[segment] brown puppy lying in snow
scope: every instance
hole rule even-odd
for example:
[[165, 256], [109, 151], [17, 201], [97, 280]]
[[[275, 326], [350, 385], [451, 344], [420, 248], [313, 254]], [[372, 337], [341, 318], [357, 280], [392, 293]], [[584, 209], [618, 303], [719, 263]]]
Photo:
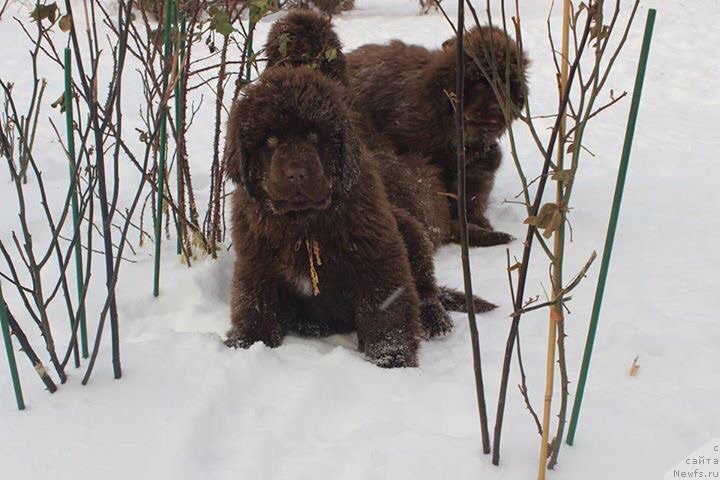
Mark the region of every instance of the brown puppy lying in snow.
[[[366, 45], [346, 54], [349, 90], [352, 105], [398, 154], [414, 153], [429, 157], [441, 170], [446, 192], [457, 192], [454, 110], [447, 94], [455, 92], [456, 62], [455, 42], [453, 38], [444, 44], [443, 49], [432, 51], [395, 40], [388, 45]], [[493, 230], [485, 215], [488, 199], [501, 158], [499, 139], [506, 130], [507, 124], [495, 94], [476, 62], [480, 62], [487, 72], [496, 71], [503, 80], [509, 72], [509, 100], [518, 107], [522, 105], [527, 91], [525, 72], [528, 61], [520, 57], [514, 42], [499, 29], [484, 27], [469, 32], [466, 37], [465, 96], [467, 179], [469, 232], [471, 245], [484, 246], [506, 243], [512, 240], [511, 235]], [[453, 225], [453, 236], [457, 236], [458, 227], [456, 221]], [[452, 209], [457, 202], [451, 201]]]
[[[413, 277], [426, 275], [417, 263], [413, 272], [405, 242], [413, 239], [413, 221], [389, 202], [376, 160], [362, 144], [345, 103], [341, 86], [309, 67], [269, 69], [247, 90], [231, 111], [227, 134], [226, 167], [229, 177], [242, 186], [233, 193], [233, 245], [237, 255], [234, 275], [231, 313], [232, 327], [228, 334], [227, 345], [244, 348], [259, 340], [272, 347], [279, 345], [288, 330], [318, 335], [357, 330], [360, 347], [370, 360], [384, 367], [416, 366], [419, 337], [444, 333], [452, 326], [437, 297], [424, 299], [439, 308], [425, 310], [421, 323], [418, 291], [422, 284]], [[427, 242], [422, 235], [414, 240]]]

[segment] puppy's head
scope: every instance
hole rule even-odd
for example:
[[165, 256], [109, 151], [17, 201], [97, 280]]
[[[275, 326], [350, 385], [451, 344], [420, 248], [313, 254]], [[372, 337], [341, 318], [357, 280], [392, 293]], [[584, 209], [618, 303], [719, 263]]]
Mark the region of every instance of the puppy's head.
[[294, 68], [277, 68], [266, 71], [256, 83], [247, 88], [242, 99], [234, 105], [230, 115], [226, 140], [225, 169], [230, 178], [242, 185], [250, 198], [258, 201], [270, 214], [281, 215], [292, 213], [312, 214], [326, 209], [341, 200], [344, 194], [351, 190], [358, 176], [361, 150], [338, 84], [309, 67]]
[[342, 45], [332, 26], [330, 19], [312, 10], [293, 10], [284, 17], [274, 23], [269, 33], [265, 49], [267, 57], [267, 68], [278, 65], [295, 66], [308, 65], [318, 69], [324, 74], [341, 82], [345, 82], [346, 61], [342, 49]]
[[[515, 41], [498, 28], [483, 27], [473, 29], [464, 36], [465, 56], [465, 100], [464, 109], [467, 140], [469, 144], [486, 143], [501, 136], [508, 126], [508, 120], [515, 120], [517, 112], [521, 109], [527, 94], [527, 86], [526, 71], [529, 61], [521, 56]], [[430, 79], [435, 89], [442, 89], [447, 92], [455, 92], [456, 58], [456, 40], [453, 38], [445, 42], [430, 71]], [[508, 106], [509, 118], [504, 115], [502, 105]], [[446, 96], [435, 91], [433, 97], [442, 98]], [[446, 109], [453, 110], [448, 101], [444, 99]]]

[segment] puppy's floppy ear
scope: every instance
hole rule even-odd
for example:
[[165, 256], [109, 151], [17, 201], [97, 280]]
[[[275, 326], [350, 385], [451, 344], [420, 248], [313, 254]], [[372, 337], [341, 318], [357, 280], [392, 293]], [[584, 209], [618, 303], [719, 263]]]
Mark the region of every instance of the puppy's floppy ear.
[[234, 182], [243, 187], [251, 199], [256, 199], [250, 176], [249, 158], [247, 154], [244, 150], [242, 144], [237, 135], [237, 131], [234, 127], [234, 122], [231, 120], [228, 125], [224, 155], [223, 161], [225, 174]]
[[360, 172], [360, 168], [361, 156], [363, 153], [358, 136], [350, 122], [346, 121], [341, 127], [340, 137], [339, 156], [338, 161], [339, 165], [340, 185], [344, 192], [349, 192], [358, 179]]
[[449, 95], [455, 92], [455, 82], [456, 75], [455, 52], [449, 48], [454, 47], [454, 42], [448, 49], [440, 51], [426, 69], [424, 74], [424, 78], [427, 95], [427, 99], [438, 112], [448, 111], [452, 111], [452, 103]]

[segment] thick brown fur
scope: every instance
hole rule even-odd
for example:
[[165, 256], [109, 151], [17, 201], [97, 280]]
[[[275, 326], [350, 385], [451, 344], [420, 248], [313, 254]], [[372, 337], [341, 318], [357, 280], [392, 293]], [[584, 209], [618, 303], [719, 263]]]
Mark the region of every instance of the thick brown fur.
[[[279, 345], [288, 330], [318, 335], [357, 330], [360, 346], [371, 361], [386, 367], [417, 365], [418, 338], [445, 333], [452, 326], [438, 299], [440, 292], [432, 281], [417, 281], [426, 265], [408, 261], [415, 249], [432, 264], [432, 243], [412, 215], [389, 201], [376, 157], [360, 141], [351, 113], [345, 104], [343, 87], [309, 67], [269, 69], [231, 110], [226, 143], [226, 171], [239, 186], [233, 197], [233, 244], [237, 254], [232, 289], [231, 329], [227, 341], [229, 346], [246, 347], [259, 340], [272, 347]], [[410, 168], [400, 163], [399, 169]]]
[[[405, 241], [413, 274], [421, 303], [421, 319], [428, 337], [447, 333], [452, 325], [440, 300], [449, 300], [449, 289], [438, 289], [434, 275], [433, 254], [438, 246], [446, 242], [454, 233], [446, 197], [442, 196], [444, 189], [438, 168], [430, 163], [428, 158], [410, 153], [399, 159], [387, 141], [363, 117], [356, 117], [357, 127], [363, 134], [363, 143], [370, 148], [377, 163], [392, 206], [392, 211]], [[297, 66], [307, 64], [340, 83], [346, 83], [344, 58], [341, 45], [329, 19], [316, 12], [305, 10], [293, 10], [273, 25], [265, 49], [268, 54], [268, 68], [286, 65]], [[333, 63], [318, 64], [315, 59], [319, 53], [330, 49], [336, 50], [337, 56]], [[274, 45], [280, 44], [279, 37], [288, 34], [283, 55]], [[492, 304], [476, 297], [476, 304], [482, 305], [484, 310], [495, 308]], [[458, 308], [457, 302], [451, 302], [454, 309]]]
[[[396, 152], [406, 158], [408, 153], [429, 156], [440, 169], [445, 191], [455, 193], [457, 188], [454, 110], [449, 97], [455, 90], [456, 62], [455, 41], [449, 39], [441, 49], [433, 51], [394, 40], [388, 45], [366, 45], [346, 55], [351, 104], [392, 146]], [[510, 242], [512, 236], [494, 231], [485, 217], [488, 199], [502, 157], [498, 141], [506, 130], [507, 122], [495, 93], [485, 75], [494, 71], [503, 79], [507, 78], [508, 105], [521, 106], [527, 93], [525, 70], [528, 60], [519, 58], [515, 43], [499, 29], [485, 27], [473, 29], [466, 37], [465, 98], [468, 216], [471, 223], [471, 245], [484, 246]], [[457, 239], [458, 229], [456, 222], [451, 226], [449, 239]]]
[[341, 43], [333, 28], [329, 17], [323, 16], [313, 11], [300, 9], [290, 11], [287, 15], [274, 23], [269, 33], [265, 48], [268, 68], [279, 65], [294, 67], [304, 65], [308, 65], [318, 69], [327, 76], [344, 83], [346, 76], [346, 64]]
[[288, 0], [286, 6], [293, 8], [298, 8], [309, 9], [313, 7], [321, 12], [331, 15], [336, 14], [353, 9], [355, 0]]

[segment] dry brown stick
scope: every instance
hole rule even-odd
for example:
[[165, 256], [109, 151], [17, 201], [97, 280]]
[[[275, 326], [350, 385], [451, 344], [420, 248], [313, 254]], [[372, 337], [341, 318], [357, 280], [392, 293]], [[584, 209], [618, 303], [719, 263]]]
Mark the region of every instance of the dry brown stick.
[[10, 2], [10, 0], [5, 0], [5, 1], [0, 9], [0, 19], [2, 19], [2, 17], [4, 14]]
[[476, 390], [482, 439], [483, 451], [486, 454], [490, 453], [491, 449], [484, 389], [479, 338], [476, 321], [472, 289], [472, 281], [469, 260], [469, 248], [467, 220], [466, 166], [465, 155], [464, 120], [464, 74], [465, 70], [464, 35], [464, 0], [458, 0], [458, 15], [456, 35], [456, 68], [455, 119], [457, 135], [458, 205], [458, 214], [460, 225], [461, 255], [468, 319], [472, 342], [473, 360]]

